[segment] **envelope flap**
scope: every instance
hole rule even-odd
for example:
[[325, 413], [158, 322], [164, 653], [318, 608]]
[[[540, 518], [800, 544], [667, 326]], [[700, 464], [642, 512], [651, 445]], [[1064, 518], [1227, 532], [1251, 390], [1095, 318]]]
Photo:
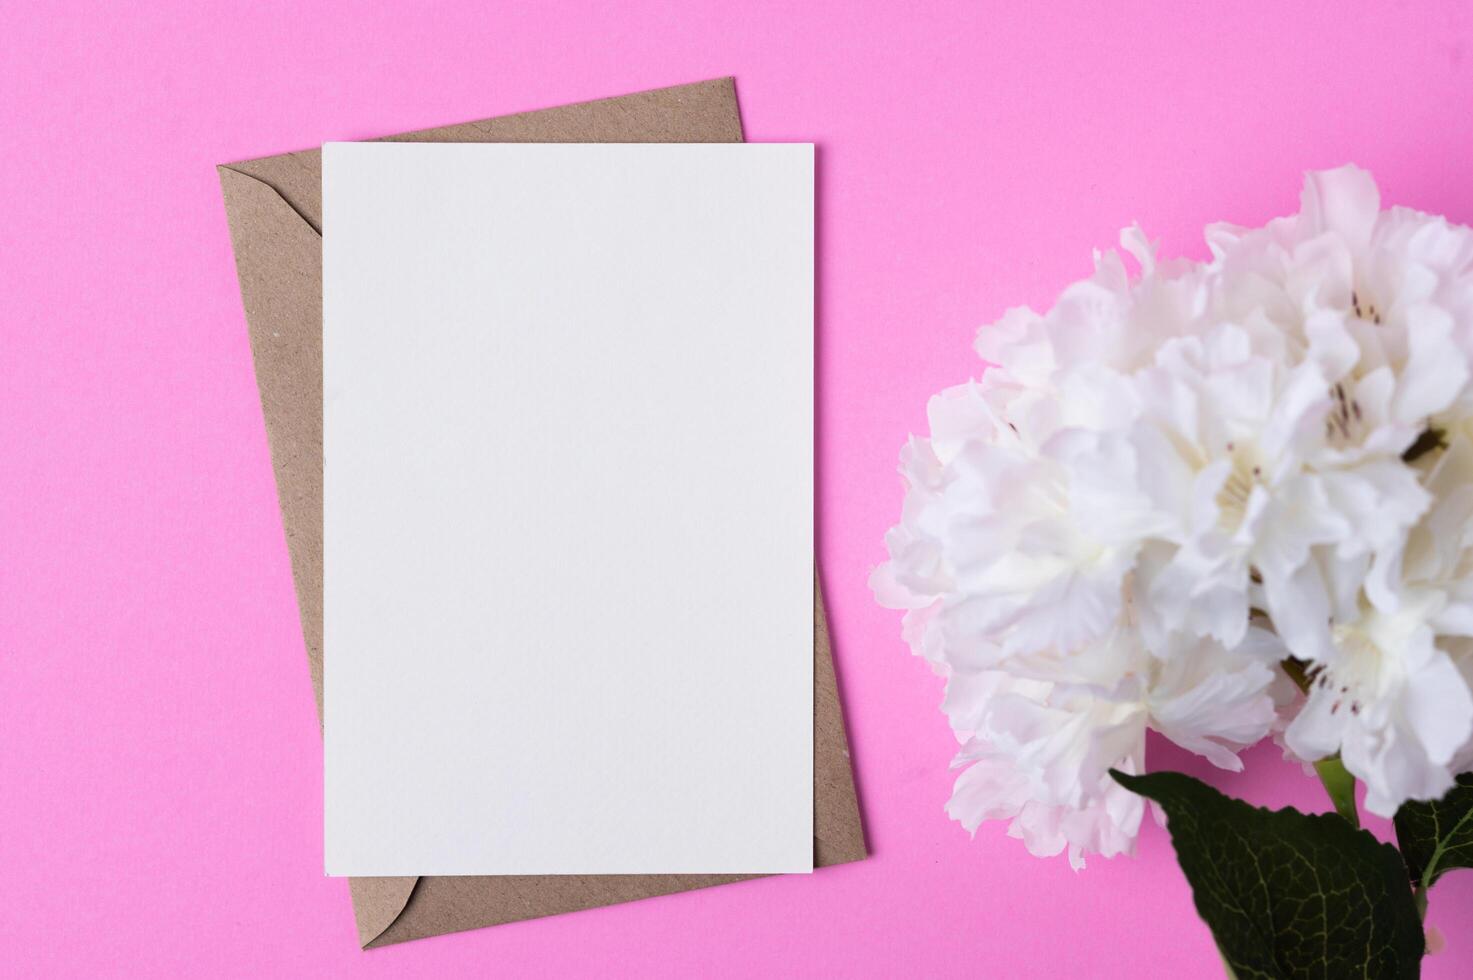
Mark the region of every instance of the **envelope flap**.
[[275, 190], [254, 178], [224, 166], [218, 168], [231, 234], [257, 380], [261, 398], [313, 684], [320, 718], [322, 702], [322, 584], [321, 237]]
[[420, 879], [412, 877], [354, 877], [349, 879], [350, 891], [360, 947], [366, 947], [385, 932], [399, 917], [407, 905]]
[[[321, 243], [319, 234], [276, 190], [253, 177], [224, 166], [218, 168], [231, 234], [257, 378], [270, 445], [285, 533], [288, 539], [301, 622], [319, 715], [322, 709], [322, 543], [321, 314]], [[414, 877], [373, 877], [349, 879], [360, 945], [367, 945], [386, 930], [404, 909], [418, 879]]]
[[815, 866], [821, 867], [863, 860], [867, 855], [843, 713], [840, 699], [822, 590], [815, 568], [814, 595], [814, 664], [813, 685], [814, 707], [814, 800]]
[[[743, 137], [732, 78], [728, 77], [640, 93], [384, 137], [385, 141], [424, 142], [573, 142], [587, 143], [704, 142], [741, 142]], [[316, 230], [321, 230], [321, 149], [313, 149], [227, 164], [229, 168], [269, 185]]]

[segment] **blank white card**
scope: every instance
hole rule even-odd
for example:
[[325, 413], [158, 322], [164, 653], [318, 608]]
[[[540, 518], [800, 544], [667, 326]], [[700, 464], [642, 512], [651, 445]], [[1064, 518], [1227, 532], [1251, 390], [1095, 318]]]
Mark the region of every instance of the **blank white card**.
[[327, 873], [337, 875], [801, 872], [812, 870], [813, 156], [811, 145], [611, 145], [336, 143], [324, 147], [325, 783]]

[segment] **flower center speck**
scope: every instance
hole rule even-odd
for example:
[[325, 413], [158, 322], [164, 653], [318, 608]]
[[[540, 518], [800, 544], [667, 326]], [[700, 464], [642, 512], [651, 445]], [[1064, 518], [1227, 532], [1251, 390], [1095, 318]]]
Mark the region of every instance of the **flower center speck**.
[[1378, 325], [1382, 324], [1382, 315], [1374, 301], [1353, 290], [1351, 299], [1353, 311], [1358, 318]]
[[1330, 391], [1334, 403], [1326, 419], [1326, 439], [1338, 449], [1357, 444], [1363, 435], [1362, 429], [1363, 413], [1359, 402], [1348, 394], [1343, 382], [1337, 382]]
[[1226, 447], [1234, 466], [1218, 492], [1216, 500], [1219, 509], [1218, 524], [1223, 531], [1232, 533], [1240, 527], [1246, 515], [1248, 503], [1255, 487], [1261, 481], [1262, 469], [1257, 452], [1238, 443], [1230, 442]]

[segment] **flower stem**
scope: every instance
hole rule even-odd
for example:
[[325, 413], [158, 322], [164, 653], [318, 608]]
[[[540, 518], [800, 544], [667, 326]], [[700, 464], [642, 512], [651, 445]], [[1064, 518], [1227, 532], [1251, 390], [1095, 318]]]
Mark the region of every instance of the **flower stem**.
[[[1345, 768], [1338, 754], [1314, 762], [1315, 770], [1337, 812], [1354, 827], [1359, 828], [1360, 824], [1355, 799], [1355, 779]], [[1313, 678], [1306, 663], [1292, 658], [1286, 658], [1279, 666], [1304, 694], [1308, 694]]]
[[1314, 767], [1318, 776], [1337, 812], [1355, 827], [1359, 828], [1360, 824], [1355, 799], [1355, 779], [1345, 768], [1338, 754], [1314, 762]]
[[1280, 667], [1299, 689], [1303, 693], [1308, 694], [1311, 681], [1309, 666], [1305, 662], [1292, 658], [1287, 658], [1280, 662]]

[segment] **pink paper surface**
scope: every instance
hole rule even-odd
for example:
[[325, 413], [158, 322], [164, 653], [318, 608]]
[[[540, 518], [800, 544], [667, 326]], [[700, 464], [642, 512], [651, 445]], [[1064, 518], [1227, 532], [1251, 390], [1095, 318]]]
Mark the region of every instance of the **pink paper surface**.
[[[1464, 2], [1257, 4], [622, 3], [261, 4], [41, 4], [15, 0], [0, 7], [0, 887], [0, 975], [718, 975], [1220, 977], [1163, 831], [1147, 828], [1136, 859], [1092, 860], [1086, 872], [1031, 857], [997, 825], [969, 837], [943, 815], [954, 743], [937, 708], [941, 685], [900, 643], [897, 614], [875, 607], [864, 583], [902, 499], [894, 459], [932, 392], [976, 373], [972, 332], [1017, 302], [1045, 304], [1133, 219], [1172, 252], [1201, 256], [1200, 226], [1218, 218], [1254, 224], [1294, 208], [1302, 171], [1354, 160], [1375, 172], [1387, 199], [1473, 222], [1473, 11]], [[819, 550], [872, 858], [861, 863], [360, 953], [343, 880], [321, 878], [321, 746], [214, 163], [724, 75], [735, 74], [749, 140], [815, 140], [819, 149]], [[1433, 890], [1431, 921], [1448, 935], [1448, 950], [1425, 961], [1429, 978], [1473, 973], [1473, 872], [1458, 872]], [[1250, 754], [1244, 776], [1210, 775], [1219, 786], [1258, 802], [1324, 809], [1319, 788], [1265, 747]], [[1149, 764], [1204, 773], [1204, 766], [1154, 742]]]

